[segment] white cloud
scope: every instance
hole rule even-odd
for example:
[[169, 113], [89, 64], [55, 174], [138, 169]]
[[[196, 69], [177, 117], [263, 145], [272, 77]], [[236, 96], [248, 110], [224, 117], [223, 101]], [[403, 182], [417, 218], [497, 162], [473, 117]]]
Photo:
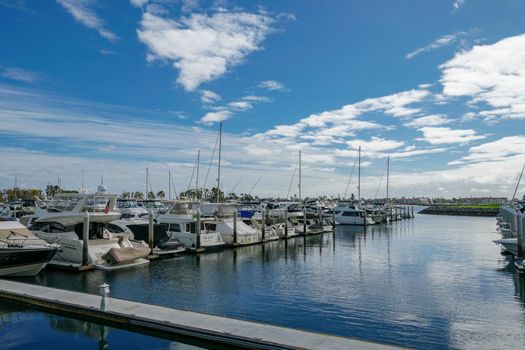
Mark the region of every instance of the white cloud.
[[448, 45], [453, 43], [461, 36], [465, 35], [465, 32], [455, 32], [457, 33], [442, 36], [434, 41], [430, 44], [424, 47], [415, 50], [407, 54], [406, 57], [407, 59], [411, 59], [420, 54], [423, 53], [429, 52]]
[[245, 101], [256, 102], [269, 102], [270, 100], [269, 98], [264, 96], [249, 95], [244, 97], [241, 99]]
[[429, 126], [437, 126], [449, 123], [453, 120], [448, 119], [445, 115], [430, 115], [426, 116], [417, 118], [403, 124], [407, 127], [415, 128], [419, 128]]
[[1, 75], [3, 77], [19, 81], [26, 83], [31, 83], [36, 82], [43, 79], [43, 75], [39, 73], [32, 71], [24, 69], [13, 67], [5, 68]]
[[257, 85], [259, 86], [257, 87], [263, 88], [267, 90], [274, 91], [274, 90], [281, 91], [285, 90], [286, 89], [284, 85], [281, 83], [277, 81], [273, 80], [266, 80], [268, 81], [263, 81]]
[[130, 0], [130, 2], [133, 6], [141, 8], [148, 3], [148, 0]]
[[404, 141], [388, 140], [378, 137], [372, 137], [370, 141], [360, 140], [357, 139], [346, 142], [351, 148], [357, 149], [361, 146], [362, 150], [373, 152], [380, 152], [387, 151], [398, 148], [404, 145], [405, 143]]
[[147, 57], [149, 61], [159, 60], [173, 62], [173, 66], [179, 70], [178, 83], [188, 91], [192, 91], [199, 87], [202, 83], [214, 80], [225, 74], [231, 67], [241, 64], [250, 53], [261, 49], [261, 44], [272, 31], [273, 19], [264, 13], [230, 12], [217, 12], [211, 15], [203, 14], [194, 14], [178, 19], [170, 19], [145, 11], [143, 15], [138, 33], [140, 41], [147, 45], [149, 53]]
[[103, 37], [111, 41], [115, 41], [119, 39], [117, 35], [110, 31], [105, 28], [105, 24], [103, 20], [99, 17], [91, 7], [94, 5], [95, 1], [93, 0], [57, 0], [57, 2], [65, 8], [73, 17], [76, 21], [91, 29], [95, 30]]
[[423, 134], [423, 138], [419, 139], [419, 140], [427, 142], [434, 145], [445, 144], [458, 143], [462, 144], [471, 142], [472, 141], [482, 139], [486, 137], [485, 135], [478, 135], [476, 131], [472, 129], [458, 130], [451, 129], [446, 127], [424, 127], [419, 129]]
[[205, 104], [212, 104], [222, 99], [221, 96], [214, 92], [210, 90], [202, 90], [201, 93], [201, 102]]
[[252, 103], [251, 103], [247, 101], [236, 101], [228, 103], [228, 107], [229, 107], [233, 109], [242, 111], [252, 109], [253, 107]]
[[523, 150], [525, 150], [525, 135], [512, 136], [504, 137], [498, 140], [471, 147], [468, 155], [456, 161], [450, 162], [450, 164], [461, 164], [469, 162], [478, 162], [497, 161], [499, 160], [517, 156], [521, 156], [525, 160], [525, 156], [523, 156]]
[[465, 4], [466, 0], [454, 0], [453, 7], [454, 7], [454, 11], [456, 11], [460, 9]]
[[229, 119], [233, 114], [231, 111], [227, 110], [219, 110], [221, 111], [209, 112], [206, 115], [200, 119], [200, 122], [204, 124], [211, 124], [220, 122]]
[[418, 90], [415, 89], [377, 98], [370, 98], [355, 104], [355, 105], [362, 113], [381, 110], [385, 113], [397, 117], [405, 117], [421, 112], [419, 108], [408, 107], [413, 103], [420, 102], [430, 95], [430, 92], [426, 90]]
[[193, 11], [199, 8], [199, 1], [197, 0], [181, 0], [182, 3], [181, 8], [182, 12], [186, 12], [185, 13]]
[[488, 105], [491, 109], [482, 111], [477, 114], [487, 119], [496, 118], [504, 118], [525, 119], [525, 34], [507, 38], [490, 45], [475, 46], [470, 50], [459, 53], [452, 59], [440, 66], [442, 73], [441, 82], [443, 86], [443, 93], [449, 97], [466, 96], [471, 97], [471, 104], [478, 104], [482, 107]]

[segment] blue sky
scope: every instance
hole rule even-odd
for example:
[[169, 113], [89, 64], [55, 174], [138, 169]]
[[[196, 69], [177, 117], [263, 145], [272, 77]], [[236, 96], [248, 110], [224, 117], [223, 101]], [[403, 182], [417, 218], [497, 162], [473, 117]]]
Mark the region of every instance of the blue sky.
[[[253, 193], [261, 195], [286, 195], [300, 148], [303, 152], [305, 194], [343, 194], [359, 147], [363, 150], [363, 194], [368, 197], [384, 195], [384, 178], [380, 184], [388, 154], [391, 158], [393, 195], [440, 196], [511, 195], [524, 160], [525, 142], [525, 2], [518, 0], [348, 1], [301, 1], [97, 0], [19, 1], [0, 0], [0, 146], [3, 156], [0, 188], [13, 186], [15, 175], [25, 187], [42, 187], [60, 177], [66, 187], [79, 188], [82, 176], [93, 189], [102, 175], [113, 192], [143, 190], [146, 166], [150, 169], [155, 190], [167, 190], [167, 170], [172, 171], [177, 189], [186, 190], [198, 149], [202, 150], [202, 173], [206, 173], [220, 120], [224, 121], [224, 174], [221, 185], [228, 191], [242, 177], [237, 191], [246, 192], [261, 178]], [[208, 184], [214, 182], [216, 169], [211, 169]], [[356, 192], [355, 176], [349, 190]]]

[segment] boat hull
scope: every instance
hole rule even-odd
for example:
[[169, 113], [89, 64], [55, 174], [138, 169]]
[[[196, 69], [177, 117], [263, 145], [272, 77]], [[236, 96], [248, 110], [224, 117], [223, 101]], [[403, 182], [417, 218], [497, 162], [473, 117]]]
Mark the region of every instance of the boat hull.
[[23, 277], [31, 277], [36, 275], [44, 268], [57, 252], [57, 248], [44, 248], [40, 249], [36, 248], [32, 249], [24, 248], [17, 249], [11, 248], [0, 249], [0, 276]]

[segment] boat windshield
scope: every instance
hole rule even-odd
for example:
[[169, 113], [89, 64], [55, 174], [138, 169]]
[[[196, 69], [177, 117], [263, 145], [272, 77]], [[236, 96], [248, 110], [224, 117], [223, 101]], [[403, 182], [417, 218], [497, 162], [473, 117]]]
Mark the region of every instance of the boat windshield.
[[64, 196], [56, 195], [51, 201], [48, 205], [48, 207], [47, 207], [49, 211], [72, 211], [83, 199], [83, 197], [79, 196]]
[[138, 208], [137, 202], [134, 200], [118, 200], [117, 203], [117, 207], [120, 208]]
[[179, 215], [184, 214], [191, 214], [193, 211], [197, 209], [198, 203], [196, 202], [178, 202], [173, 205], [169, 211], [169, 214]]

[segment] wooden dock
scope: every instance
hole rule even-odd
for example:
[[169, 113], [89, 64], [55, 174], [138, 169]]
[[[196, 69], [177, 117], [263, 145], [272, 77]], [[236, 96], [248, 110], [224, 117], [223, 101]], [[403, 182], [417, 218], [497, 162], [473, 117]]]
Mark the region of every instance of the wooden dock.
[[153, 332], [170, 336], [181, 336], [216, 344], [251, 349], [322, 349], [331, 350], [346, 349], [383, 350], [400, 348], [376, 343], [265, 324], [241, 320], [135, 302], [114, 298], [105, 298], [105, 310], [101, 303], [103, 298], [98, 295], [82, 293], [0, 279], [0, 299], [21, 303], [42, 309], [48, 312], [63, 314], [74, 317], [88, 318], [96, 321], [109, 322], [121, 328], [129, 328], [143, 333]]

